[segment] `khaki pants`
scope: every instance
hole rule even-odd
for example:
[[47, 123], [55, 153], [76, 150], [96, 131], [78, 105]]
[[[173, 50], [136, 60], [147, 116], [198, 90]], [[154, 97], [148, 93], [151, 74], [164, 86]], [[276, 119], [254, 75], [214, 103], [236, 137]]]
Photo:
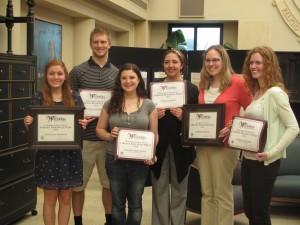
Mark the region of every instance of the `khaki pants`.
[[234, 225], [234, 206], [233, 189], [231, 184], [235, 167], [236, 167], [239, 155], [239, 151], [233, 150], [228, 148], [212, 146], [211, 147], [203, 146], [198, 146], [196, 152], [196, 162], [200, 176], [202, 193], [201, 214], [201, 225]]
[[82, 157], [83, 159], [83, 185], [79, 187], [74, 188], [73, 190], [76, 191], [81, 191], [85, 189], [95, 166], [96, 164], [100, 182], [102, 187], [105, 188], [110, 189], [109, 180], [107, 176], [105, 167], [106, 153], [105, 148], [106, 142], [104, 141], [88, 141], [84, 140], [83, 143]]

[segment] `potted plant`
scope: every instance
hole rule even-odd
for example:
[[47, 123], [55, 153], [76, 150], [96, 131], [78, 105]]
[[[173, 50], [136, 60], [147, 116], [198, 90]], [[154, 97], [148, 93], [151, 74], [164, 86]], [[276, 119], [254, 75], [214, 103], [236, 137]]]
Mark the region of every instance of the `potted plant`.
[[179, 50], [187, 50], [187, 46], [185, 38], [183, 32], [179, 29], [177, 30], [172, 32], [170, 35], [162, 45], [160, 48], [171, 48]]

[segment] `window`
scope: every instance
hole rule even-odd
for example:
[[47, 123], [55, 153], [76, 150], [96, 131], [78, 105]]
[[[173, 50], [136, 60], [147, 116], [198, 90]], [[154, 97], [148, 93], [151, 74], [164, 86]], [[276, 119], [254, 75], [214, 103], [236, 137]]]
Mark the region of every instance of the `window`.
[[187, 45], [187, 50], [206, 50], [209, 46], [217, 44], [223, 44], [223, 24], [169, 24], [169, 28], [168, 33], [171, 34], [171, 32], [175, 31], [179, 29], [182, 31], [185, 37]]

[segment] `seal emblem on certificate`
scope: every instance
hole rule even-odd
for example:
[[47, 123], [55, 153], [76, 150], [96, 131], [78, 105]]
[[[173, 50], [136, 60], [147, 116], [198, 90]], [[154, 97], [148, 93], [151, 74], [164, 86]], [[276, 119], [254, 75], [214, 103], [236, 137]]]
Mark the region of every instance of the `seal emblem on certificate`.
[[182, 81], [160, 82], [152, 82], [150, 85], [150, 97], [156, 106], [156, 108], [163, 108], [182, 107], [185, 103], [186, 105], [186, 81]]
[[228, 141], [229, 146], [236, 149], [249, 151], [254, 152], [263, 152], [266, 141], [267, 133], [267, 121], [265, 120], [252, 119], [240, 116], [234, 116], [232, 121], [232, 125], [231, 130]]
[[99, 117], [101, 112], [101, 110], [105, 102], [111, 98], [111, 95], [112, 91], [110, 90], [106, 90], [88, 89], [79, 89], [79, 91], [78, 91], [81, 97], [85, 107], [84, 114], [85, 118], [86, 116], [95, 117]]

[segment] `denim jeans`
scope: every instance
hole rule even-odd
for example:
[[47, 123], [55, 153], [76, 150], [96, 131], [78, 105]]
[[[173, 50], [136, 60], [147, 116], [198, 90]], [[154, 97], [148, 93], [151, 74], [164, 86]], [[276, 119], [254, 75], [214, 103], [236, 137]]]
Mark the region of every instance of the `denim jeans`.
[[[112, 219], [113, 225], [140, 225], [142, 217], [142, 197], [144, 190], [145, 183], [148, 175], [149, 170], [149, 166], [141, 162], [132, 161], [126, 160], [115, 160], [112, 155], [107, 155], [106, 162], [106, 171], [109, 179], [112, 196]], [[128, 214], [126, 220], [126, 197], [128, 202]]]

